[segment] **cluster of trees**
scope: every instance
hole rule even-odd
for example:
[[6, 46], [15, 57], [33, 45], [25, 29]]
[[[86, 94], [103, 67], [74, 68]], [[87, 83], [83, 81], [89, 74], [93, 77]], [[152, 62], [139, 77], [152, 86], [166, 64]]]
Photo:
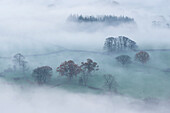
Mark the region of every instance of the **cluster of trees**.
[[105, 50], [110, 53], [117, 52], [122, 52], [126, 51], [133, 50], [133, 51], [137, 49], [138, 47], [135, 41], [132, 40], [124, 36], [120, 36], [115, 38], [114, 37], [110, 37], [106, 39], [104, 46], [104, 50]]
[[[105, 50], [109, 53], [125, 52], [130, 51], [137, 51], [138, 47], [135, 41], [132, 40], [124, 36], [120, 36], [116, 38], [112, 37], [107, 38], [104, 45], [104, 50]], [[149, 61], [150, 57], [148, 53], [144, 51], [139, 51], [141, 52], [136, 53], [135, 57], [135, 61], [139, 62], [143, 64], [147, 63]], [[116, 58], [117, 62], [118, 62], [123, 65], [126, 65], [132, 63], [131, 57], [127, 55], [121, 55], [117, 57]]]
[[[60, 76], [65, 76], [69, 79], [67, 80], [71, 80], [75, 77], [79, 76], [79, 85], [86, 86], [88, 86], [87, 85], [89, 78], [93, 76], [93, 74], [92, 73], [99, 70], [99, 65], [91, 59], [87, 59], [87, 61], [83, 62], [82, 61], [80, 65], [77, 64], [73, 61], [72, 60], [66, 61], [60, 64], [60, 66], [56, 68], [56, 72], [58, 72]], [[52, 67], [48, 66], [42, 66], [34, 69], [33, 70], [31, 75], [36, 83], [40, 85], [46, 84], [51, 78], [53, 74], [53, 70]], [[8, 69], [5, 71], [3, 72], [10, 72], [19, 71], [25, 74], [28, 69], [27, 61], [25, 61], [25, 56], [20, 53], [18, 53], [14, 55], [12, 59], [13, 63], [13, 68]], [[104, 77], [105, 82], [104, 85], [108, 91], [112, 91], [113, 90], [116, 94], [117, 92], [117, 85], [118, 85], [114, 77], [110, 74], [105, 74]], [[16, 81], [16, 79], [18, 80], [20, 78], [15, 78]]]
[[70, 81], [73, 77], [77, 77], [78, 73], [80, 75], [79, 80], [79, 84], [82, 85], [86, 86], [89, 78], [91, 76], [92, 72], [99, 70], [99, 67], [97, 63], [90, 59], [86, 59], [88, 60], [86, 62], [82, 62], [80, 66], [79, 65], [74, 63], [75, 62], [71, 60], [67, 61], [66, 61], [63, 63], [58, 67], [57, 68], [57, 73], [58, 71], [60, 75], [63, 76], [67, 76], [67, 77]]
[[[79, 84], [86, 86], [88, 81], [89, 77], [92, 76], [92, 72], [98, 71], [99, 69], [99, 67], [97, 63], [90, 59], [86, 59], [88, 60], [86, 62], [82, 62], [80, 66], [79, 65], [74, 63], [75, 62], [71, 60], [63, 62], [59, 67], [58, 66], [56, 70], [61, 76], [65, 76], [69, 79], [67, 80], [72, 80], [73, 78], [78, 76], [79, 75], [80, 75], [79, 80]], [[38, 84], [43, 84], [45, 83], [51, 78], [52, 74], [52, 68], [48, 66], [41, 66], [43, 67], [39, 67], [35, 69], [34, 68], [32, 75], [35, 80]]]
[[[78, 76], [79, 74], [79, 84], [85, 86], [87, 86], [87, 83], [89, 79], [92, 75], [92, 73], [99, 70], [99, 68], [98, 64], [91, 59], [87, 59], [87, 61], [85, 62], [81, 62], [81, 65], [75, 64], [74, 61], [71, 60], [63, 62], [59, 67], [58, 66], [56, 70], [61, 76], [65, 76], [69, 79], [67, 80], [72, 80], [73, 78]], [[34, 68], [32, 75], [35, 81], [40, 85], [44, 84], [51, 78], [52, 74], [52, 68], [48, 66], [41, 66], [43, 67], [39, 67], [35, 69]], [[105, 74], [104, 77], [105, 82], [104, 85], [108, 91], [114, 91], [112, 92], [117, 93], [117, 89], [118, 85], [117, 80], [116, 82], [115, 77], [110, 74]]]
[[126, 16], [121, 16], [119, 17], [110, 15], [96, 16], [97, 17], [93, 16], [89, 16], [77, 15], [70, 15], [68, 19], [72, 21], [78, 22], [82, 23], [81, 22], [89, 23], [90, 21], [91, 23], [94, 22], [104, 23], [110, 25], [115, 25], [113, 26], [119, 25], [123, 23], [135, 23], [134, 19]]
[[[91, 59], [87, 59], [87, 61], [83, 62], [79, 65], [74, 62], [73, 60], [65, 61], [59, 65], [60, 66], [56, 68], [56, 72], [58, 72], [60, 76], [65, 76], [69, 79], [67, 80], [72, 80], [73, 78], [78, 76], [79, 78], [79, 84], [83, 86], [87, 86], [89, 78], [92, 77], [93, 74], [92, 73], [99, 70], [99, 65]], [[136, 42], [133, 41], [128, 38], [123, 36], [119, 36], [118, 38], [112, 38], [114, 37], [107, 38], [105, 43], [104, 48], [105, 49], [109, 52], [120, 52], [130, 50], [136, 50], [137, 48]], [[43, 67], [38, 67], [33, 70], [32, 75], [32, 76], [36, 82], [40, 85], [47, 83], [49, 81], [53, 74], [53, 69], [49, 66], [41, 66]], [[27, 62], [22, 54], [18, 53], [17, 54], [13, 56], [13, 69], [10, 70], [15, 71], [17, 71], [18, 70], [24, 73], [29, 70], [28, 69]], [[105, 74], [104, 77], [105, 82], [104, 85], [108, 90], [108, 91], [112, 91], [112, 89], [115, 93], [119, 92], [117, 90], [118, 84], [114, 76], [110, 74]], [[147, 63], [149, 61], [150, 57], [150, 56], [147, 52], [143, 51], [141, 51], [137, 53], [136, 52], [134, 60], [143, 64]], [[115, 58], [117, 61], [118, 62], [124, 66], [129, 64], [132, 63], [132, 59], [130, 56], [126, 55], [121, 55]]]
[[[147, 63], [149, 61], [150, 57], [150, 56], [147, 52], [143, 51], [139, 51], [141, 52], [136, 53], [135, 57], [135, 61], [139, 62], [143, 64]], [[131, 58], [130, 56], [126, 55], [121, 55], [117, 57], [116, 58], [117, 62], [118, 62], [124, 66], [129, 64], [132, 63]]]
[[[79, 84], [85, 86], [87, 86], [87, 83], [89, 79], [92, 75], [92, 73], [99, 70], [99, 68], [98, 64], [91, 59], [87, 59], [87, 61], [85, 62], [81, 62], [81, 65], [75, 64], [74, 61], [71, 60], [63, 62], [59, 67], [58, 66], [56, 70], [61, 76], [65, 76], [69, 79], [67, 80], [72, 80], [73, 78], [78, 76], [79, 74]], [[34, 68], [32, 75], [35, 81], [40, 85], [44, 84], [51, 78], [52, 74], [52, 68], [48, 66], [41, 66], [43, 67], [39, 67], [35, 69]], [[109, 91], [114, 91], [112, 92], [117, 93], [117, 89], [118, 85], [117, 80], [116, 82], [115, 77], [110, 74], [105, 74], [104, 77], [105, 82], [104, 83], [104, 87]]]

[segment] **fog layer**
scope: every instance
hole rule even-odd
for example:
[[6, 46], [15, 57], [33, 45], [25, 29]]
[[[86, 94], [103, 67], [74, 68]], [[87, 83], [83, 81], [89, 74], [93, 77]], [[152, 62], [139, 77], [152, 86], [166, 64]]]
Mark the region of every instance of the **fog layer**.
[[46, 87], [36, 88], [35, 87], [30, 89], [31, 88], [25, 89], [19, 88], [13, 84], [10, 85], [3, 81], [1, 81], [0, 84], [1, 84], [0, 89], [1, 93], [0, 96], [1, 103], [0, 101], [0, 106], [1, 112], [6, 113], [35, 113], [39, 112], [44, 113], [54, 113], [58, 112], [67, 113], [99, 113], [106, 113], [104, 112], [111, 113], [115, 112], [118, 113], [169, 113], [170, 109], [168, 108], [169, 102], [167, 101], [162, 101], [159, 103], [154, 103], [150, 102], [148, 103], [141, 100], [138, 100], [130, 98], [120, 96], [108, 95], [97, 95], [85, 93], [86, 94], [76, 93], [72, 93], [65, 91], [60, 90], [62, 89], [54, 89]]
[[[72, 87], [66, 86], [66, 88], [60, 87], [53, 88], [50, 86], [32, 86], [31, 83], [29, 87], [22, 84], [17, 85], [8, 78], [4, 80], [2, 77], [0, 80], [0, 109], [1, 113], [170, 113], [169, 86], [169, 75], [161, 70], [168, 68], [169, 64], [169, 53], [150, 53], [152, 59], [151, 60], [146, 67], [139, 65], [131, 65], [130, 69], [123, 68], [113, 60], [115, 56], [104, 56], [85, 53], [74, 53], [70, 52], [66, 53], [47, 55], [36, 57], [30, 55], [53, 52], [59, 50], [65, 49], [78, 50], [88, 50], [92, 51], [103, 52], [103, 47], [105, 39], [111, 36], [125, 36], [137, 42], [140, 48], [149, 49], [163, 49], [170, 48], [169, 41], [170, 43], [170, 29], [165, 25], [170, 22], [169, 15], [169, 0], [156, 0], [152, 1], [146, 0], [83, 0], [12, 0], [0, 0], [0, 43], [1, 47], [0, 54], [1, 72], [5, 69], [11, 66], [11, 57], [15, 54], [19, 52], [27, 56], [30, 68], [31, 69], [44, 65], [48, 65], [54, 68], [54, 81], [58, 76], [55, 69], [64, 61], [72, 59], [77, 63], [84, 61], [88, 58], [92, 58], [99, 63], [101, 71], [98, 74], [100, 78], [97, 84], [102, 87], [101, 79], [104, 73], [110, 73], [115, 75], [120, 85], [120, 92], [125, 93], [120, 95], [107, 93], [97, 94], [88, 89], [84, 90], [86, 91]], [[116, 27], [99, 24], [80, 24], [68, 21], [68, 17], [73, 14], [92, 16], [108, 15], [119, 16], [127, 16], [135, 19], [136, 25], [127, 24], [129, 25], [124, 24]], [[161, 22], [159, 26], [154, 26], [153, 21]], [[128, 53], [133, 57], [136, 53]], [[13, 74], [12, 77], [19, 76]], [[149, 100], [143, 98], [147, 96]], [[95, 84], [92, 80], [91, 85]], [[160, 97], [160, 99], [151, 97]], [[71, 90], [76, 90], [75, 92]]]
[[[112, 5], [109, 3], [113, 1], [89, 0], [85, 1], [79, 0], [72, 0], [68, 2], [64, 0], [60, 1], [56, 0], [32, 0], [28, 1], [24, 0], [2, 0], [0, 3], [0, 16], [1, 14], [0, 23], [0, 37], [1, 42], [2, 50], [8, 50], [12, 49], [17, 45], [17, 49], [26, 48], [31, 48], [32, 46], [36, 48], [43, 47], [51, 45], [58, 45], [71, 48], [78, 48], [86, 49], [89, 47], [92, 49], [102, 49], [103, 44], [105, 39], [110, 36], [116, 36], [123, 35], [131, 38], [140, 44], [150, 45], [155, 46], [161, 45], [168, 46], [169, 36], [169, 29], [163, 28], [154, 28], [152, 25], [152, 21], [154, 21], [156, 17], [163, 16], [168, 17], [169, 15], [167, 13], [169, 9], [167, 5], [169, 1], [161, 0], [157, 0], [153, 2], [149, 1], [121, 0], [117, 1], [120, 5]], [[127, 25], [116, 27], [106, 27], [97, 24], [87, 25], [82, 24], [78, 25], [67, 21], [67, 18], [72, 14], [81, 14], [89, 16], [92, 15], [107, 15], [124, 16], [128, 16], [134, 18], [137, 24], [136, 26], [125, 26]]]

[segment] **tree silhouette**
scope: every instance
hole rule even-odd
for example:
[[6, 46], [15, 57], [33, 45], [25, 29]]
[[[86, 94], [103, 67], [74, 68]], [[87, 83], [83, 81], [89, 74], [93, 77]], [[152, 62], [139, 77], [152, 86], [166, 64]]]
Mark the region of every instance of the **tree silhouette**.
[[117, 57], [116, 58], [116, 59], [120, 64], [125, 65], [129, 64], [133, 61], [131, 61], [131, 57], [127, 55], [121, 55]]
[[126, 16], [121, 16], [119, 17], [110, 15], [94, 16], [90, 15], [92, 16], [75, 15], [72, 15], [67, 18], [70, 20], [76, 22], [83, 23], [81, 22], [88, 23], [103, 23], [107, 25], [117, 26], [123, 23], [135, 23], [134, 19]]
[[104, 86], [110, 91], [112, 91], [113, 89], [114, 93], [117, 93], [117, 90], [118, 84], [114, 77], [115, 76], [113, 76], [110, 74], [106, 74], [104, 75], [105, 85]]
[[21, 61], [21, 64], [20, 65], [23, 73], [24, 73], [29, 69], [27, 65], [28, 62], [26, 61]]
[[35, 69], [34, 68], [32, 75], [36, 82], [41, 85], [42, 84], [46, 83], [50, 78], [52, 75], [52, 68], [48, 66], [41, 66], [43, 67], [39, 67]]
[[90, 76], [92, 72], [99, 70], [99, 65], [98, 67], [97, 63], [90, 59], [87, 59], [87, 62], [82, 62], [80, 67], [81, 67], [82, 76], [79, 81], [80, 83], [80, 81], [83, 82], [83, 83], [86, 87], [87, 83], [87, 80], [88, 82], [89, 76]]
[[150, 57], [148, 53], [144, 51], [139, 51], [141, 52], [136, 53], [135, 58], [135, 60], [142, 63], [143, 64], [147, 63], [149, 61]]
[[70, 81], [74, 76], [76, 77], [81, 71], [80, 65], [79, 67], [78, 65], [73, 62], [75, 61], [70, 60], [68, 61], [66, 61], [63, 63], [58, 67], [57, 67], [56, 71], [59, 72], [60, 75], [63, 76], [67, 76]]
[[23, 62], [25, 58], [21, 53], [17, 53], [17, 54], [13, 56], [13, 62], [17, 65], [21, 65], [22, 64], [22, 60]]
[[25, 57], [20, 53], [17, 53], [17, 54], [13, 56], [14, 67], [13, 65], [14, 70], [18, 70], [16, 69], [22, 70], [23, 73], [26, 73], [24, 72], [28, 70], [27, 63], [29, 62], [25, 61]]
[[136, 44], [137, 43], [128, 38], [123, 36], [119, 36], [118, 38], [111, 37], [107, 38], [104, 45], [104, 49], [108, 52], [119, 52], [132, 50], [136, 50], [138, 48]]

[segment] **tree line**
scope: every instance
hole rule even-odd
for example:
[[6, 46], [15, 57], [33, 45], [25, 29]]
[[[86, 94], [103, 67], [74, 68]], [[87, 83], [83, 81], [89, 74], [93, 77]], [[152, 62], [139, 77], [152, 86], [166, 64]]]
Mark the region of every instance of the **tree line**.
[[[69, 80], [67, 81], [71, 81], [73, 78], [78, 77], [78, 79], [79, 85], [83, 86], [87, 86], [88, 84], [89, 79], [92, 77], [93, 73], [99, 70], [99, 66], [98, 63], [89, 58], [85, 62], [81, 62], [81, 64], [79, 65], [77, 64], [72, 60], [65, 61], [58, 66], [55, 70], [60, 76], [64, 76]], [[111, 37], [107, 38], [104, 45], [104, 49], [109, 53], [121, 52], [134, 50], [135, 49], [138, 47], [135, 42], [126, 37], [121, 36], [117, 38], [115, 38]], [[42, 67], [38, 67], [32, 70], [32, 72], [31, 76], [37, 84], [42, 85], [47, 83], [51, 78], [53, 74], [53, 70], [52, 67], [48, 66], [40, 66]], [[6, 70], [6, 72], [9, 71], [19, 71], [23, 73], [24, 75], [29, 69], [28, 63], [25, 59], [24, 55], [20, 54], [22, 53], [16, 53], [18, 54], [14, 55], [12, 60], [13, 62], [13, 68]], [[115, 78], [112, 74], [104, 74], [103, 77], [105, 82], [104, 85], [108, 90], [108, 91], [112, 91], [112, 89], [115, 93], [119, 92], [117, 91], [118, 83]], [[140, 51], [135, 54], [134, 60], [143, 64], [145, 64], [149, 61], [150, 57], [150, 55], [145, 51]], [[132, 63], [132, 59], [130, 56], [126, 55], [120, 55], [115, 58], [115, 60], [123, 66], [126, 66]]]
[[118, 16], [120, 17], [111, 15], [94, 16], [90, 15], [92, 16], [75, 15], [71, 15], [68, 17], [68, 21], [69, 20], [76, 22], [83, 23], [81, 22], [88, 23], [95, 23], [93, 22], [97, 23], [96, 22], [100, 23], [104, 23], [108, 25], [112, 25], [114, 26], [119, 25], [125, 23], [135, 23], [134, 19], [126, 16]]
[[[59, 65], [56, 69], [56, 72], [58, 72], [60, 76], [64, 76], [70, 81], [75, 77], [79, 77], [79, 85], [83, 86], [87, 86], [88, 84], [89, 79], [93, 76], [93, 73], [99, 70], [99, 66], [97, 62], [95, 62], [91, 59], [87, 59], [87, 61], [85, 62], [81, 62], [81, 64], [80, 65], [76, 64], [73, 60], [65, 61]], [[33, 69], [33, 70], [31, 75], [35, 82], [40, 85], [46, 84], [51, 78], [53, 74], [53, 69], [49, 66], [43, 66]], [[107, 90], [108, 88], [108, 91], [114, 91], [115, 93], [119, 92], [117, 91], [118, 83], [115, 78], [112, 74], [104, 74], [103, 77], [105, 82], [104, 85]], [[22, 54], [18, 53], [19, 54], [14, 55], [13, 59], [14, 63], [14, 67], [13, 65], [14, 71], [18, 69], [24, 73], [29, 70], [27, 69], [29, 68], [24, 68], [29, 66], [25, 65], [22, 64], [24, 59], [23, 60], [24, 56]], [[142, 51], [135, 54], [135, 61], [137, 61], [143, 64], [147, 63], [149, 60], [149, 54], [146, 52]], [[121, 55], [115, 58], [117, 62], [121, 64], [123, 66], [125, 66], [131, 63], [131, 57], [127, 55]]]

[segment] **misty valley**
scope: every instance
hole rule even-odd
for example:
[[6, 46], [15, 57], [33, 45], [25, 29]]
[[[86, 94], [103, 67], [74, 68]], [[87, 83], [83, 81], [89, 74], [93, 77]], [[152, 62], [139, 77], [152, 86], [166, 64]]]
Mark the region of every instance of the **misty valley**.
[[0, 46], [1, 44], [0, 54], [0, 113], [170, 113], [170, 32], [170, 22], [169, 7], [170, 1], [166, 0], [156, 0], [152, 1], [146, 0], [68, 0], [1, 0], [0, 3]]
[[3, 66], [4, 70], [0, 73], [1, 77], [6, 80], [10, 83], [15, 83], [22, 87], [32, 87], [37, 86], [41, 87], [45, 85], [46, 86], [52, 88], [59, 88], [69, 90], [75, 92], [89, 92], [102, 94], [107, 93], [119, 94], [144, 99], [165, 99], [169, 97], [170, 90], [167, 90], [169, 85], [170, 85], [169, 80], [170, 69], [169, 66], [169, 50], [160, 50], [152, 49], [140, 50], [140, 47], [136, 43], [136, 42], [124, 36], [120, 36], [117, 38], [111, 37], [107, 38], [105, 42], [103, 47], [103, 51], [74, 50], [64, 49], [60, 48], [56, 51], [53, 52], [43, 51], [45, 53], [39, 54], [34, 54], [24, 55], [20, 53], [16, 53], [13, 57], [1, 57], [1, 62], [12, 66]]

